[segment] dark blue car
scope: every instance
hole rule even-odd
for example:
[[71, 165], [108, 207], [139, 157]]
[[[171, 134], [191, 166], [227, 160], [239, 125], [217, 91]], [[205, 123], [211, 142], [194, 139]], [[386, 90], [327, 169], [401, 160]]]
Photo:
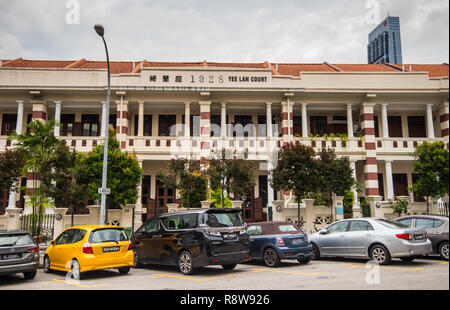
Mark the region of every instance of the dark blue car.
[[305, 233], [298, 228], [293, 224], [289, 222], [262, 222], [249, 224], [247, 230], [250, 239], [250, 255], [253, 260], [262, 260], [269, 267], [275, 267], [279, 266], [282, 259], [297, 259], [301, 264], [305, 264], [309, 262], [313, 255], [313, 248]]

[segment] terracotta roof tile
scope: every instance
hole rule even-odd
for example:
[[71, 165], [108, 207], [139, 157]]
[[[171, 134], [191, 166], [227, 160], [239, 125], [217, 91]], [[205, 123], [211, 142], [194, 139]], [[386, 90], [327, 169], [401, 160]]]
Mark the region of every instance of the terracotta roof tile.
[[[402, 71], [402, 65], [387, 64], [343, 64], [317, 63], [271, 63], [267, 62], [261, 63], [242, 63], [220, 62], [209, 62], [205, 61], [197, 62], [159, 62], [142, 60], [142, 62], [120, 61], [111, 61], [111, 74], [126, 73], [139, 73], [143, 67], [206, 67], [240, 68], [271, 69], [273, 75], [277, 75], [300, 76], [301, 72], [391, 72]], [[20, 58], [9, 60], [3, 59], [1, 63], [1, 67], [20, 68], [56, 68], [105, 69], [107, 66], [105, 61], [87, 61], [84, 59], [74, 61], [50, 60], [25, 60]], [[442, 64], [404, 64], [405, 71], [423, 72], [427, 72], [430, 77], [449, 77], [449, 65], [446, 63]]]
[[449, 64], [445, 63], [441, 64], [403, 64], [405, 65], [397, 64], [388, 64], [391, 66], [398, 68], [398, 70], [402, 71], [404, 67], [405, 72], [428, 72], [429, 77], [444, 77], [444, 76], [448, 77], [449, 75]]

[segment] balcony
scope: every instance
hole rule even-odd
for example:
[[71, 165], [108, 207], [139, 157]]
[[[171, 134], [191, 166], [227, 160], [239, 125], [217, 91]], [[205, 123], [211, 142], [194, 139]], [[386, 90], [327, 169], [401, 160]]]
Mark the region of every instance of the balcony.
[[377, 154], [394, 154], [405, 155], [414, 152], [415, 148], [416, 147], [426, 141], [429, 142], [442, 141], [440, 142], [448, 143], [448, 138], [376, 138]]

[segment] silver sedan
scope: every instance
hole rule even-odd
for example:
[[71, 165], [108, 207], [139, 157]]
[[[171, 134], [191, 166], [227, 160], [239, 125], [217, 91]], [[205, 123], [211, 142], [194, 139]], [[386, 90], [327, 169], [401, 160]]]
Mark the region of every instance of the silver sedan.
[[392, 258], [399, 258], [405, 261], [412, 261], [416, 255], [428, 254], [432, 252], [432, 245], [424, 229], [412, 229], [400, 223], [380, 218], [361, 218], [359, 219], [350, 219], [338, 221], [323, 229], [317, 233], [309, 235], [314, 251], [313, 259], [318, 259], [321, 257], [349, 257], [370, 259], [381, 265], [385, 265], [390, 263]]

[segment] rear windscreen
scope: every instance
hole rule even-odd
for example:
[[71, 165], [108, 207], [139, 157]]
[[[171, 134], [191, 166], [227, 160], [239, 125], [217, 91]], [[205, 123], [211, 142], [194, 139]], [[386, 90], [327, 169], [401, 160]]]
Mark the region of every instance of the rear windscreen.
[[0, 247], [13, 246], [17, 246], [34, 244], [33, 240], [31, 238], [28, 234], [16, 235], [13, 234], [9, 235], [0, 235]]
[[381, 219], [377, 219], [376, 221], [384, 226], [392, 229], [396, 229], [409, 228], [409, 227], [401, 223], [392, 221], [391, 220]]
[[263, 225], [263, 235], [280, 234], [296, 234], [301, 232], [295, 225], [291, 224], [266, 224], [268, 225]]
[[231, 227], [242, 226], [244, 225], [241, 214], [240, 212], [225, 212], [223, 213], [206, 213], [207, 215], [207, 219], [206, 224], [210, 227]]
[[129, 240], [124, 230], [118, 229], [100, 229], [102, 230], [97, 230], [92, 232], [89, 240], [90, 243], [95, 243], [108, 242], [110, 241], [115, 242], [125, 241]]

